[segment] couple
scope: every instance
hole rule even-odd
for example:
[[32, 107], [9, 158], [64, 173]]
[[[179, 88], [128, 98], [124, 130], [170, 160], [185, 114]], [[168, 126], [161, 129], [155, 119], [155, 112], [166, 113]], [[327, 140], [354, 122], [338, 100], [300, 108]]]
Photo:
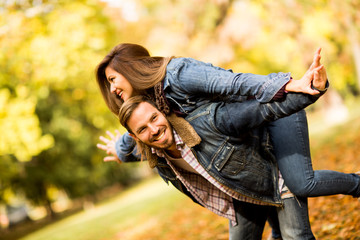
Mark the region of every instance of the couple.
[[[128, 102], [122, 107], [123, 101], [137, 95], [148, 95], [155, 103], [159, 112], [148, 119], [150, 123], [166, 115], [171, 123], [158, 129], [149, 136], [148, 141], [141, 141], [140, 134], [151, 129], [144, 125], [137, 129], [132, 129], [129, 122], [137, 111], [131, 111], [129, 117], [122, 121], [140, 145], [141, 151], [152, 167], [157, 167], [160, 175], [198, 203], [221, 215], [230, 219], [230, 239], [260, 239], [263, 225], [272, 206], [278, 206], [277, 211], [283, 239], [314, 239], [308, 221], [306, 197], [343, 193], [358, 197], [360, 193], [360, 177], [355, 174], [347, 174], [331, 171], [313, 171], [309, 151], [305, 111], [299, 111], [316, 100], [326, 89], [326, 71], [320, 64], [320, 49], [315, 54], [313, 62], [308, 71], [301, 80], [293, 80], [288, 73], [270, 74], [266, 76], [233, 73], [189, 58], [169, 58], [151, 57], [145, 48], [132, 44], [122, 44], [114, 48], [100, 64], [97, 70], [98, 83], [107, 104], [114, 113], [123, 113]], [[131, 161], [137, 158], [130, 154], [134, 149], [134, 142], [129, 134], [125, 134], [117, 142], [117, 154], [122, 161]], [[285, 189], [278, 176], [277, 164], [286, 185], [298, 198], [281, 199], [279, 191]], [[102, 138], [107, 145], [99, 145], [100, 148], [108, 151], [114, 146], [112, 141]], [[161, 143], [165, 136], [167, 145], [156, 146], [152, 149], [145, 146], [145, 144]], [[155, 113], [150, 102], [145, 102], [146, 110]], [[181, 118], [173, 115], [171, 111], [186, 118], [190, 125]], [[180, 149], [174, 148], [175, 140], [186, 144], [178, 144]], [[302, 92], [307, 94], [291, 93], [285, 92]], [[272, 150], [275, 155], [276, 164], [272, 155]], [[116, 159], [109, 157], [105, 160]], [[139, 103], [137, 109], [143, 105]]]

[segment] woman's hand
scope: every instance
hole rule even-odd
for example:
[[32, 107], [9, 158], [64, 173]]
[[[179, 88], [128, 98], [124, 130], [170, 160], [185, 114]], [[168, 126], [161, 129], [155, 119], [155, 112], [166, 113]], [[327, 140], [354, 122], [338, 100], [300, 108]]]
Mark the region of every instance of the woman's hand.
[[326, 84], [328, 80], [327, 78], [327, 74], [324, 66], [322, 65], [321, 65], [319, 70], [314, 72], [314, 79], [312, 83], [312, 84], [314, 88], [319, 90], [322, 91], [326, 89]]
[[320, 62], [321, 57], [320, 52], [321, 54], [321, 48], [318, 48], [314, 55], [313, 61], [309, 68], [302, 78], [300, 80], [296, 80], [292, 79], [289, 81], [285, 87], [285, 91], [292, 92], [300, 92], [312, 95], [315, 95], [321, 93], [317, 90], [325, 90], [326, 88], [327, 76], [325, 68]]
[[106, 134], [111, 138], [109, 139], [103, 136], [100, 136], [99, 138], [104, 144], [97, 143], [97, 147], [100, 149], [105, 151], [108, 156], [104, 157], [103, 161], [106, 162], [112, 161], [116, 161], [119, 163], [121, 163], [121, 161], [118, 157], [116, 153], [115, 144], [118, 138], [121, 136], [118, 130], [115, 130], [115, 135], [110, 132], [111, 131], [106, 131]]

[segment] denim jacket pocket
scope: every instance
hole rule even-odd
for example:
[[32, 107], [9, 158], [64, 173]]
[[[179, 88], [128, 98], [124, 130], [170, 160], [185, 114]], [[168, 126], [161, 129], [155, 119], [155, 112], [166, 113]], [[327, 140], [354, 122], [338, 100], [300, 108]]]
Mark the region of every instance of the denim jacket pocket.
[[240, 149], [235, 147], [235, 146], [227, 142], [224, 142], [216, 152], [213, 158], [214, 167], [220, 172], [227, 175], [236, 175], [242, 170], [243, 170], [246, 164], [246, 153]]

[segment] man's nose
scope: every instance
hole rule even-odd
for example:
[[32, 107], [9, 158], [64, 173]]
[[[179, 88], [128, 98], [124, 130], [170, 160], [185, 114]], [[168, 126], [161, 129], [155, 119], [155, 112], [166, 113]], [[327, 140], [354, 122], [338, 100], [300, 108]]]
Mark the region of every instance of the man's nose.
[[149, 128], [151, 132], [151, 134], [157, 134], [159, 131], [159, 127], [157, 127], [157, 126], [153, 124], [149, 124]]

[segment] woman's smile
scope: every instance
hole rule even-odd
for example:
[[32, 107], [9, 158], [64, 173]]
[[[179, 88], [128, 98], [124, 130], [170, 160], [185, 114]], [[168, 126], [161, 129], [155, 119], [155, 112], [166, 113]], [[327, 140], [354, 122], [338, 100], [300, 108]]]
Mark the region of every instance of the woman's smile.
[[127, 79], [121, 74], [116, 71], [110, 67], [106, 67], [105, 72], [106, 76], [110, 85], [110, 91], [118, 96], [123, 100], [125, 101], [129, 98], [135, 94], [135, 92], [133, 88]]
[[123, 93], [123, 91], [119, 90], [121, 91], [118, 91], [117, 95], [121, 98], [121, 97]]

